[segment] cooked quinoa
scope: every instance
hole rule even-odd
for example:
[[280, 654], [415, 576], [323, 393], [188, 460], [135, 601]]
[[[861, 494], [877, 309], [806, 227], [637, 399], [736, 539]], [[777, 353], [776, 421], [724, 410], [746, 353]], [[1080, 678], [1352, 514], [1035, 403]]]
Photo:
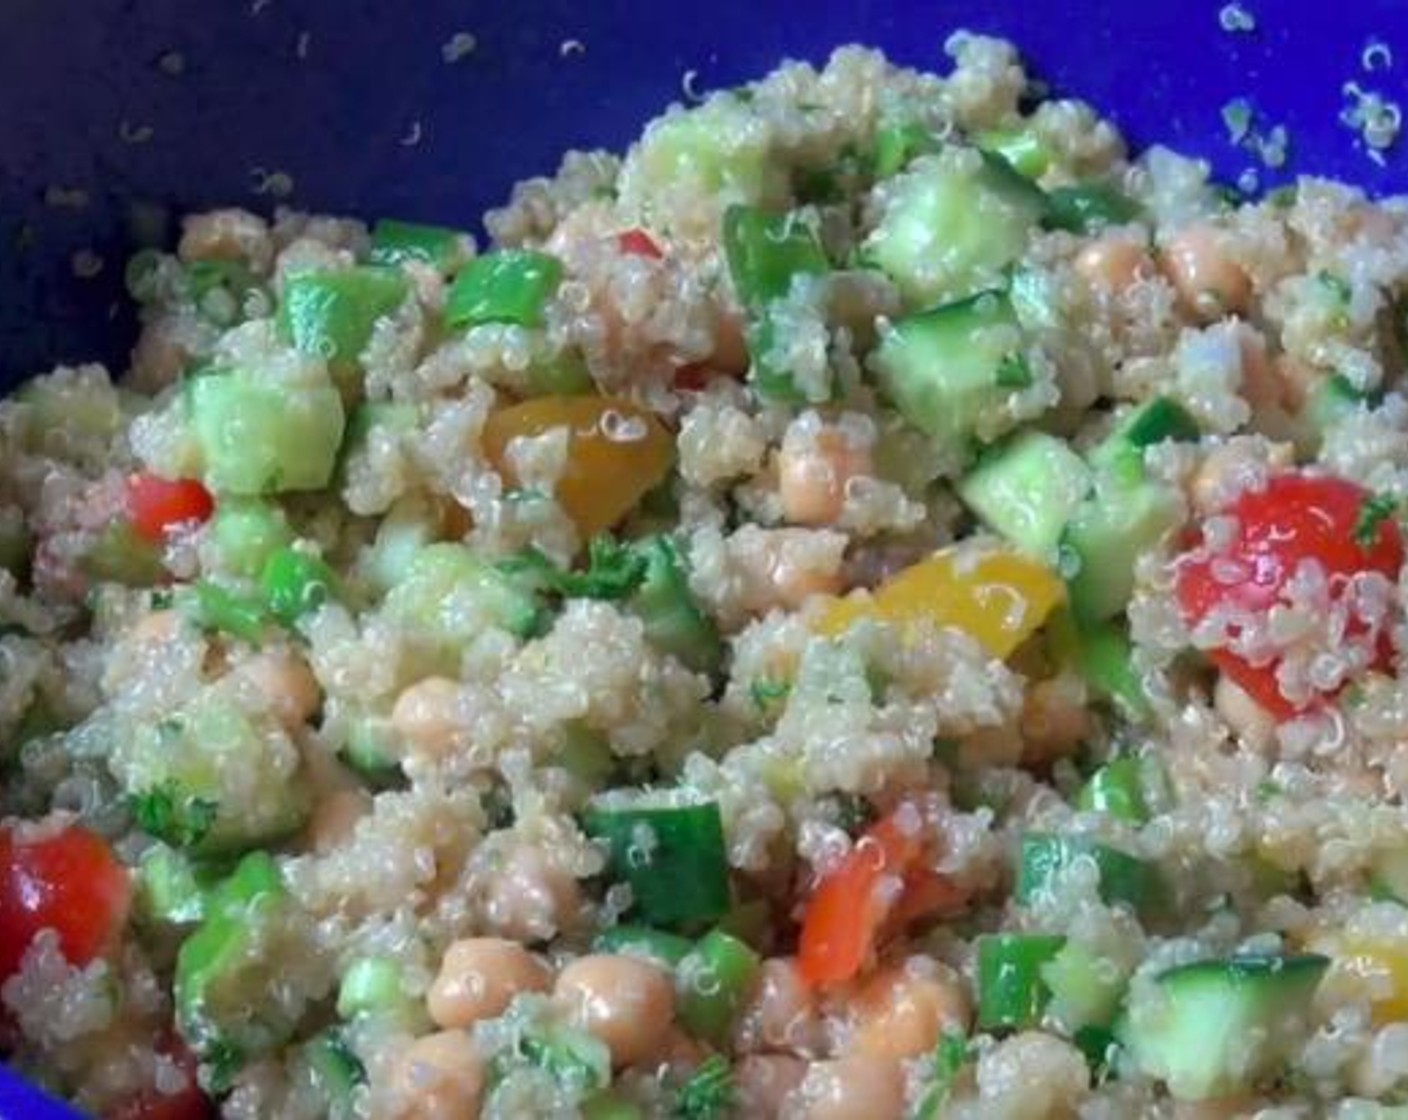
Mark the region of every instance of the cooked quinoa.
[[88, 1114], [113, 1120], [532, 1117], [865, 1120], [1397, 1116], [1408, 1093], [1408, 301], [1408, 206], [1315, 178], [1258, 199], [1234, 197], [1198, 162], [1157, 146], [1132, 157], [1113, 126], [1077, 100], [1028, 101], [1029, 78], [1007, 42], [959, 32], [943, 78], [854, 46], [663, 113], [624, 154], [572, 152], [485, 217], [489, 245], [444, 227], [226, 209], [188, 217], [174, 253], [141, 252], [126, 269], [143, 328], [127, 371], [61, 366], [0, 401], [0, 738], [7, 767], [0, 834], [0, 990], [10, 1064]]

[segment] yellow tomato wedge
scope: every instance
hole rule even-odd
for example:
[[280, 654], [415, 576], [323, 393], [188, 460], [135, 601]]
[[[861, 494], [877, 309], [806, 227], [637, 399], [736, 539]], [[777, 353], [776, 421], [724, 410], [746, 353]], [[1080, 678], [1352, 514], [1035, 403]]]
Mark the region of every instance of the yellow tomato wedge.
[[567, 465], [557, 485], [556, 497], [585, 539], [616, 524], [637, 505], [644, 495], [663, 481], [672, 466], [674, 450], [672, 435], [654, 414], [624, 400], [597, 396], [541, 396], [496, 411], [488, 417], [481, 437], [485, 453], [508, 484], [520, 485], [506, 454], [510, 442], [518, 437], [539, 435], [562, 426], [571, 431]]
[[901, 622], [927, 620], [941, 627], [951, 627], [966, 631], [998, 659], [1005, 658], [1040, 627], [1053, 609], [1065, 599], [1064, 583], [1045, 566], [1008, 549], [947, 548], [899, 572], [869, 594], [860, 593], [835, 601], [821, 616], [815, 629], [825, 636], [837, 636], [861, 619]]

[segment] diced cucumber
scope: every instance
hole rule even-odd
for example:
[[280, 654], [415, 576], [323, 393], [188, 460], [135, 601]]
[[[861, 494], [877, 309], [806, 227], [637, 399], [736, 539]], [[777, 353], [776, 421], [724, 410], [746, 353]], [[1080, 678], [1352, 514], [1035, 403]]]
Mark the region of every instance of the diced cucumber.
[[1057, 664], [1081, 676], [1094, 696], [1110, 703], [1121, 716], [1130, 721], [1142, 720], [1150, 716], [1151, 708], [1143, 683], [1133, 661], [1133, 648], [1126, 625], [1116, 621], [1078, 625], [1069, 610], [1062, 609], [1052, 613], [1046, 624], [1047, 647]]
[[925, 306], [941, 300], [955, 300], [1003, 283], [1003, 270], [1024, 253], [1030, 232], [1044, 211], [1044, 195], [1002, 159], [975, 150], [952, 147], [935, 156], [922, 157], [888, 184], [878, 225], [864, 243], [864, 253], [894, 280], [909, 306]]
[[249, 369], [238, 368], [195, 378], [188, 383], [188, 405], [193, 428], [203, 459], [205, 484], [217, 493], [247, 496], [324, 488], [331, 479], [345, 425], [341, 395], [327, 378], [313, 378], [297, 386], [282, 384]]
[[136, 871], [134, 899], [137, 913], [142, 921], [149, 925], [165, 924], [186, 925], [200, 921], [204, 915], [208, 891], [211, 885], [209, 874], [201, 871], [186, 854], [165, 845], [156, 845], [144, 853]]
[[1176, 1100], [1204, 1100], [1244, 1091], [1281, 1070], [1293, 1048], [1307, 1034], [1311, 1000], [1330, 963], [1327, 957], [1308, 954], [1296, 956], [1249, 956], [1197, 962], [1167, 970], [1148, 988], [1136, 990], [1120, 1033], [1136, 1066], [1146, 1075], [1163, 1080]]
[[303, 1046], [301, 1053], [314, 1086], [325, 1102], [328, 1120], [352, 1120], [356, 1115], [356, 1090], [368, 1080], [365, 1067], [339, 1028], [332, 1028], [322, 1032]]
[[1090, 490], [1090, 469], [1064, 440], [1035, 430], [1025, 431], [984, 452], [972, 470], [957, 484], [957, 494], [981, 521], [1031, 557], [1044, 560], [1053, 558], [1066, 523]]
[[1046, 210], [1042, 216], [1042, 226], [1047, 229], [1058, 229], [1082, 235], [1092, 234], [1105, 227], [1126, 224], [1140, 216], [1141, 208], [1136, 201], [1109, 184], [1099, 183], [1088, 183], [1072, 186], [1054, 188], [1046, 193]]
[[885, 333], [869, 361], [881, 387], [907, 421], [965, 459], [977, 434], [990, 438], [1002, 433], [1001, 409], [1011, 390], [1001, 384], [1003, 370], [1024, 365], [1023, 334], [1005, 293], [991, 291], [897, 320]]
[[1114, 1020], [1127, 984], [1127, 977], [1122, 969], [1081, 942], [1068, 940], [1055, 955], [1041, 967], [1040, 974], [1051, 994], [1051, 1010], [1069, 1030], [1086, 1026], [1107, 1026]]
[[296, 1026], [275, 1001], [263, 998], [277, 964], [264, 958], [265, 935], [289, 900], [273, 859], [261, 852], [245, 857], [231, 877], [212, 892], [207, 914], [199, 928], [179, 947], [172, 990], [182, 1039], [202, 1058], [219, 1066], [217, 1081], [225, 1081], [244, 1060], [276, 1050], [291, 1037]]
[[1052, 152], [1043, 138], [1029, 125], [983, 131], [973, 137], [975, 145], [982, 150], [1001, 157], [1015, 170], [1026, 178], [1034, 180], [1040, 178], [1049, 167], [1053, 159]]
[[279, 312], [279, 325], [285, 337], [302, 353], [322, 358], [331, 365], [346, 368], [357, 366], [378, 320], [393, 314], [404, 302], [411, 288], [405, 275], [395, 268], [359, 266], [347, 269], [303, 272], [285, 280]]
[[460, 652], [486, 627], [497, 627], [524, 638], [537, 632], [542, 620], [542, 607], [535, 595], [463, 545], [441, 542], [424, 547], [407, 565], [404, 579], [387, 593], [382, 609], [439, 660], [457, 663]]
[[1170, 485], [1146, 477], [1141, 463], [1131, 460], [1109, 470], [1096, 471], [1093, 495], [1078, 509], [1062, 536], [1062, 572], [1066, 574], [1072, 613], [1081, 627], [1100, 623], [1123, 613], [1135, 589], [1135, 567], [1140, 555], [1158, 546], [1162, 538], [1179, 524], [1184, 513], [1181, 498]]
[[427, 547], [436, 541], [439, 513], [431, 500], [421, 495], [408, 495], [396, 501], [381, 519], [374, 539], [364, 550], [359, 558], [358, 570], [372, 590], [379, 595], [384, 595], [404, 581], [414, 559]]
[[871, 158], [871, 171], [876, 180], [889, 178], [901, 171], [918, 156], [937, 152], [942, 145], [935, 133], [927, 127], [917, 122], [909, 122], [880, 128], [876, 133]]
[[428, 1020], [423, 1000], [407, 992], [403, 967], [391, 957], [366, 956], [353, 959], [341, 977], [336, 1003], [337, 1014], [346, 1021], [367, 1017], [389, 1020], [411, 1031], [417, 1030]]
[[724, 656], [724, 648], [714, 621], [698, 605], [690, 589], [681, 558], [673, 542], [667, 536], [655, 536], [637, 545], [647, 560], [646, 576], [626, 607], [643, 622], [647, 640], [657, 648], [676, 658], [692, 670], [712, 675], [718, 673]]
[[287, 836], [301, 825], [307, 810], [307, 789], [295, 779], [300, 753], [281, 728], [255, 723], [241, 707], [216, 693], [205, 693], [169, 717], [137, 726], [115, 744], [108, 766], [134, 803], [144, 826], [160, 830], [165, 838], [206, 856], [232, 853]]
[[1110, 467], [1128, 458], [1132, 451], [1140, 453], [1141, 464], [1143, 450], [1166, 441], [1190, 442], [1199, 440], [1201, 433], [1197, 422], [1183, 406], [1170, 398], [1159, 396], [1144, 402], [1127, 412], [1105, 439], [1090, 452], [1090, 461], [1097, 469]]
[[1077, 861], [1091, 860], [1098, 871], [1100, 896], [1108, 905], [1124, 904], [1143, 916], [1156, 912], [1163, 902], [1163, 887], [1156, 868], [1144, 860], [1108, 845], [1087, 839], [1033, 831], [1023, 835], [1014, 898], [1019, 904], [1029, 905], [1040, 895], [1053, 889], [1058, 878]]
[[228, 574], [248, 579], [258, 577], [271, 553], [291, 542], [293, 535], [281, 509], [276, 505], [255, 499], [228, 497], [218, 503], [207, 537], [213, 554], [212, 563]]

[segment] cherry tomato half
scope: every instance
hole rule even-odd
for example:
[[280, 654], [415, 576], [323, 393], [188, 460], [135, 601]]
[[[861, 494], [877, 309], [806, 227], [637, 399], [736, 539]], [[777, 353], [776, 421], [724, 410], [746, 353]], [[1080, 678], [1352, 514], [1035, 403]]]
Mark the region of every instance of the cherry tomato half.
[[160, 543], [171, 532], [181, 525], [204, 523], [214, 512], [214, 500], [203, 484], [195, 479], [167, 480], [151, 474], [139, 473], [128, 478], [126, 497], [127, 512], [134, 528], [145, 539]]
[[[1264, 488], [1244, 491], [1224, 512], [1236, 520], [1235, 536], [1225, 548], [1210, 556], [1200, 537], [1176, 563], [1176, 591], [1186, 622], [1196, 624], [1218, 608], [1230, 607], [1254, 614], [1269, 612], [1281, 599], [1286, 585], [1303, 561], [1316, 561], [1329, 579], [1376, 572], [1395, 582], [1405, 559], [1402, 533], [1393, 518], [1363, 520], [1374, 495], [1345, 479], [1292, 472], [1272, 477]], [[1286, 719], [1320, 701], [1297, 706], [1282, 694], [1276, 677], [1277, 659], [1255, 666], [1231, 649], [1212, 649], [1208, 655], [1218, 668], [1276, 717]], [[1376, 665], [1383, 665], [1392, 654], [1385, 638], [1379, 642]], [[1365, 623], [1353, 619], [1348, 635], [1365, 634]]]
[[57, 931], [65, 958], [74, 965], [86, 965], [104, 951], [125, 920], [130, 900], [130, 875], [102, 838], [83, 827], [71, 826], [35, 841], [19, 840], [10, 829], [0, 830], [0, 981], [16, 973], [22, 958], [37, 933], [48, 928]]

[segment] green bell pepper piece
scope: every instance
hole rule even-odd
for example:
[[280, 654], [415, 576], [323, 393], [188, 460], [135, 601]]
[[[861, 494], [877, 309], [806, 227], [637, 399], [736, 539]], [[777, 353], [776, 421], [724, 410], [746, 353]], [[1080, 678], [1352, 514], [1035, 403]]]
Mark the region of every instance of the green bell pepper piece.
[[450, 271], [463, 262], [467, 254], [467, 236], [461, 232], [448, 227], [390, 219], [380, 219], [373, 226], [370, 259], [372, 264], [383, 266], [398, 266], [408, 261], [416, 261], [429, 264], [444, 272]]
[[752, 311], [759, 311], [770, 301], [787, 295], [794, 275], [823, 273], [829, 270], [829, 263], [813, 232], [795, 213], [775, 215], [750, 206], [734, 205], [725, 212], [723, 226], [723, 244], [730, 274], [740, 302]]
[[332, 365], [344, 367], [357, 365], [378, 320], [394, 313], [404, 302], [410, 290], [408, 279], [396, 269], [360, 266], [348, 269], [304, 272], [290, 277], [285, 284], [279, 314], [279, 326], [285, 337], [301, 352], [324, 358]]
[[471, 261], [457, 277], [446, 296], [445, 320], [451, 328], [466, 328], [489, 323], [511, 323], [534, 328], [542, 324], [545, 304], [560, 284], [563, 273], [561, 262], [548, 254], [533, 250], [511, 249], [488, 253]]
[[978, 1025], [981, 1030], [1020, 1029], [1035, 1025], [1050, 998], [1050, 992], [1041, 975], [1042, 967], [1056, 956], [1066, 942], [1063, 936], [1032, 934], [997, 934], [984, 936], [978, 939]]
[[271, 554], [261, 574], [260, 583], [266, 606], [272, 615], [285, 625], [292, 626], [304, 615], [313, 611], [338, 594], [338, 580], [331, 568], [321, 559], [292, 547], [284, 547]]

